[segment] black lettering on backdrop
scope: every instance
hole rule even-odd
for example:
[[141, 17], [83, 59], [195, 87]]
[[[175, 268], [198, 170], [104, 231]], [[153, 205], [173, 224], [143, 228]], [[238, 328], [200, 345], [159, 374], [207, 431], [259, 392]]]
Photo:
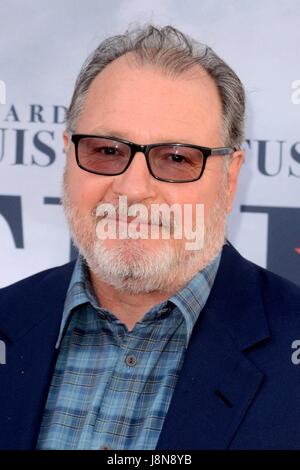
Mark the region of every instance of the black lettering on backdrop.
[[24, 158], [25, 138], [25, 132], [29, 131], [27, 129], [15, 129], [16, 135], [16, 156], [15, 163], [12, 165], [23, 165], [27, 166], [24, 162]]
[[258, 144], [258, 168], [261, 173], [266, 176], [275, 176], [279, 174], [281, 170], [282, 166], [282, 150], [284, 141], [277, 141], [279, 144], [279, 154], [278, 169], [275, 173], [271, 173], [267, 171], [267, 144], [271, 141], [265, 140], [257, 140]]
[[[44, 197], [44, 204], [47, 205], [61, 205], [61, 200], [60, 198], [52, 197]], [[78, 251], [71, 239], [70, 243], [70, 247], [69, 256], [70, 261], [77, 258], [78, 254]]]
[[24, 108], [22, 106], [22, 114], [17, 112], [17, 109], [15, 105], [11, 104], [3, 120], [7, 122], [37, 123], [43, 123], [64, 124], [66, 119], [67, 107], [62, 105], [54, 105], [46, 107], [42, 105], [38, 104], [28, 104], [28, 111], [25, 115], [23, 111]]
[[5, 147], [5, 131], [9, 130], [5, 128], [1, 128], [3, 129], [0, 129], [0, 163], [4, 157]]
[[2, 215], [8, 224], [12, 234], [16, 248], [24, 248], [23, 227], [22, 219], [21, 196], [0, 195], [0, 215]]
[[[290, 157], [283, 152], [286, 148], [285, 144], [288, 142], [281, 140], [274, 141], [266, 140], [254, 140], [246, 139], [245, 142], [251, 150], [252, 154], [254, 150], [251, 142], [257, 142], [257, 155], [258, 169], [261, 174], [267, 177], [273, 177], [277, 176], [281, 173], [283, 168], [283, 163]], [[297, 146], [299, 146], [300, 142], [297, 142], [290, 146], [290, 155], [293, 161], [300, 164], [300, 153], [298, 149], [297, 151]], [[291, 165], [288, 168], [288, 176], [292, 176], [300, 179], [300, 168], [299, 173], [295, 173]], [[267, 162], [276, 162], [272, 163], [272, 167], [275, 167], [275, 171], [271, 172], [269, 169], [271, 165]], [[270, 145], [274, 146], [274, 143], [277, 143], [275, 152], [273, 146], [270, 150]]]
[[[300, 142], [296, 142], [291, 148], [291, 155], [293, 159], [294, 160], [298, 163], [300, 164], [300, 152], [297, 151], [297, 146], [299, 146]], [[289, 176], [294, 176], [300, 178], [300, 172], [299, 174], [295, 174], [290, 165], [289, 170]]]
[[[67, 109], [65, 106], [59, 105], [54, 105], [53, 108], [54, 108], [53, 123], [58, 124], [62, 124], [64, 123], [66, 119], [66, 115]], [[63, 113], [63, 115], [61, 118], [61, 120], [59, 119], [60, 115], [60, 111], [64, 112]]]
[[36, 122], [40, 122], [45, 123], [41, 113], [43, 112], [43, 106], [35, 104], [31, 104], [33, 105], [30, 105], [30, 119], [29, 121], [34, 123]]
[[44, 134], [42, 133], [48, 134], [51, 136], [53, 141], [54, 141], [54, 132], [45, 130], [41, 130], [34, 135], [33, 141], [35, 148], [45, 155], [46, 155], [50, 158], [49, 159], [48, 163], [44, 164], [38, 163], [33, 154], [32, 157], [32, 164], [35, 165], [42, 167], [46, 167], [52, 164], [55, 160], [55, 152], [53, 149], [40, 139], [40, 135]]
[[278, 207], [259, 206], [245, 205], [241, 205], [241, 212], [256, 213], [264, 213], [268, 214], [267, 254], [267, 268], [272, 271], [296, 283], [300, 283], [299, 275], [300, 263], [300, 257], [299, 253], [300, 243], [300, 208]]
[[[20, 120], [18, 116], [14, 105], [11, 105], [7, 114], [4, 120], [4, 121], [11, 122], [11, 121], [16, 122], [20, 122]], [[11, 118], [12, 116], [12, 120]]]

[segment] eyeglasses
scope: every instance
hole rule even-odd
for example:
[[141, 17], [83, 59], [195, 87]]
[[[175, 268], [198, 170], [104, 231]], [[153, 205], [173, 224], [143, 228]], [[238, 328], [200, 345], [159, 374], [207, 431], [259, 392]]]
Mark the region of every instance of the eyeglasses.
[[118, 138], [85, 134], [72, 134], [71, 139], [75, 146], [75, 154], [77, 163], [80, 168], [88, 172], [100, 175], [115, 176], [124, 173], [130, 165], [136, 153], [140, 152], [144, 153], [148, 169], [151, 175], [155, 178], [162, 181], [174, 183], [192, 182], [200, 179], [204, 171], [208, 156], [223, 156], [230, 155], [236, 150], [228, 147], [211, 148], [187, 144], [171, 143], [161, 143], [146, 145], [140, 145], [124, 140]]

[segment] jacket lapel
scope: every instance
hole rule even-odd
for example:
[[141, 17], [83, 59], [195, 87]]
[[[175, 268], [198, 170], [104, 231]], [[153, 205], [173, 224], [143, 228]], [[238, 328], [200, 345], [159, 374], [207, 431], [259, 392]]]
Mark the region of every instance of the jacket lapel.
[[209, 298], [195, 326], [178, 380], [160, 436], [156, 449], [227, 449], [258, 390], [264, 376], [246, 356], [246, 349], [269, 337], [269, 331], [260, 295], [261, 283], [258, 270], [250, 262], [246, 261], [230, 246], [224, 246], [219, 269]]
[[18, 297], [14, 294], [14, 285], [2, 290], [0, 299], [2, 315], [0, 321], [1, 338], [6, 344], [6, 364], [0, 366], [0, 424], [0, 449], [34, 449], [57, 354], [55, 347], [60, 325], [66, 293], [74, 266], [74, 261], [61, 267], [42, 274], [38, 274], [34, 282], [30, 279], [23, 281], [23, 289], [18, 288], [18, 283], [15, 290]]

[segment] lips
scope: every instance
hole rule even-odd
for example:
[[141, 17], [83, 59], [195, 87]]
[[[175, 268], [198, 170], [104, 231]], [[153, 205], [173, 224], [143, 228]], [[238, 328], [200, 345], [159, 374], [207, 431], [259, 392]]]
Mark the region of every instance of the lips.
[[[118, 214], [116, 218], [116, 219], [119, 223], [120, 221], [122, 222], [131, 223], [132, 221], [136, 221], [137, 224], [139, 221], [136, 217], [132, 216], [125, 216]], [[142, 222], [145, 223], [149, 223], [147, 222]]]
[[116, 218], [108, 216], [106, 217], [109, 221], [110, 220], [123, 223], [131, 224], [131, 223], [139, 225], [147, 225], [151, 226], [152, 225], [156, 226], [158, 225], [160, 226], [161, 224], [152, 223], [145, 220], [144, 221], [139, 219], [139, 217], [135, 216], [129, 216], [117, 214]]

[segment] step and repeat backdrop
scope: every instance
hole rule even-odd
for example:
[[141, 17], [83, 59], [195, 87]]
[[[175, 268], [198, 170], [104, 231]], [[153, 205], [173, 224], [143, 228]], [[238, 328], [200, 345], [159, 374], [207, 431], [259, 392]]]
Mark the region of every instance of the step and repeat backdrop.
[[300, 0], [294, 0], [171, 0], [116, 0], [112, 1], [98, 0], [56, 0], [49, 2], [45, 0], [0, 0], [0, 33], [0, 288], [41, 270], [67, 262], [74, 254], [60, 202], [63, 169], [65, 158], [62, 139], [66, 109], [70, 100], [75, 79], [83, 60], [105, 37], [124, 32], [128, 25], [151, 22], [162, 25], [171, 24], [213, 47], [236, 71], [245, 85], [247, 96], [247, 126], [245, 143], [246, 161], [241, 173], [238, 192], [228, 227], [228, 239], [245, 257], [295, 282], [300, 283]]

